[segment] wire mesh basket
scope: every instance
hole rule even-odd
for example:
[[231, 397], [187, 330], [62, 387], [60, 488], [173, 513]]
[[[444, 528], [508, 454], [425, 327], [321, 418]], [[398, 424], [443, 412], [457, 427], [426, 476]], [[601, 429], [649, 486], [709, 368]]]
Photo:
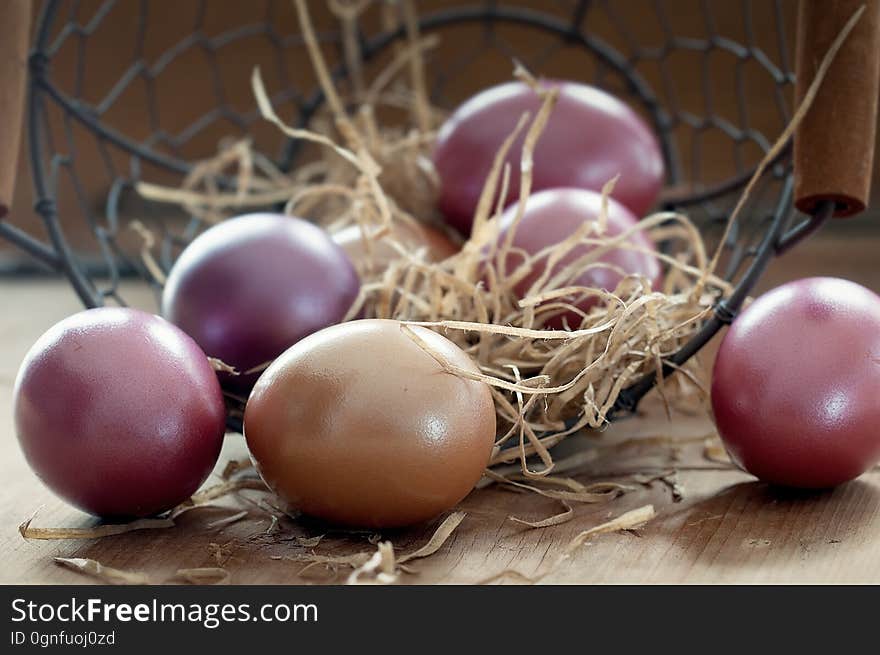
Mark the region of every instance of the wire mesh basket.
[[[160, 239], [160, 265], [167, 271], [180, 251], [204, 226], [198, 218], [150, 204], [134, 193], [134, 184], [144, 179], [172, 185], [181, 181], [198, 161], [214, 154], [221, 138], [246, 135], [283, 170], [291, 170], [307, 156], [297, 141], [280, 144], [277, 133], [260, 118], [247, 81], [253, 66], [260, 66], [279, 113], [291, 122], [308, 125], [324, 99], [306, 64], [304, 45], [289, 0], [241, 3], [90, 0], [47, 0], [38, 18], [29, 61], [27, 144], [40, 223], [25, 231], [2, 222], [1, 233], [49, 267], [66, 275], [86, 307], [126, 302], [127, 278], [151, 279], [138, 256], [139, 241], [125, 228], [134, 217], [147, 224]], [[699, 224], [710, 248], [720, 240], [727, 217], [756, 166], [791, 119], [794, 82], [792, 37], [795, 2], [657, 0], [524, 2], [427, 0], [418, 3], [420, 33], [439, 35], [439, 45], [428, 56], [429, 90], [436, 105], [449, 109], [487, 84], [509, 80], [513, 58], [541, 76], [575, 79], [606, 89], [634, 106], [653, 127], [662, 147], [667, 176], [661, 207], [685, 212]], [[793, 211], [791, 150], [786, 148], [766, 171], [726, 239], [722, 273], [735, 287], [697, 334], [666, 362], [670, 373], [694, 354], [735, 314], [769, 260], [830, 217], [834, 205], [823, 204], [807, 218]], [[381, 67], [405, 36], [396, 2], [374, 2], [355, 23], [340, 22], [330, 9], [357, 4], [342, 1], [313, 4], [319, 39], [332, 61], [334, 78], [342, 85], [349, 79], [343, 31], [354, 30], [361, 60], [369, 67]], [[652, 373], [629, 387], [618, 400], [615, 411], [631, 411], [656, 380]], [[91, 47], [101, 40], [110, 44], [102, 49]]]

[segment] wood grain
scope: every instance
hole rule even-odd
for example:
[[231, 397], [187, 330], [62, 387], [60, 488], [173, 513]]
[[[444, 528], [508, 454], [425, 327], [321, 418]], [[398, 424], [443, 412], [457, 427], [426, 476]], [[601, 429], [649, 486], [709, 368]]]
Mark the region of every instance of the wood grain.
[[[826, 493], [778, 491], [706, 458], [701, 438], [713, 429], [706, 416], [678, 416], [670, 424], [650, 402], [645, 416], [618, 422], [600, 436], [579, 436], [565, 444], [569, 453], [598, 447], [596, 458], [576, 477], [582, 481], [616, 479], [635, 488], [616, 500], [592, 505], [576, 505], [573, 521], [544, 529], [529, 529], [510, 520], [510, 515], [534, 521], [562, 511], [557, 501], [493, 487], [473, 492], [460, 506], [468, 515], [447, 543], [431, 558], [410, 562], [416, 573], [403, 576], [402, 583], [474, 583], [509, 568], [529, 577], [547, 570], [575, 534], [644, 504], [653, 503], [659, 516], [639, 531], [595, 536], [543, 581], [551, 583], [775, 583], [880, 582], [880, 470]], [[343, 555], [374, 550], [369, 533], [343, 533], [306, 519], [281, 521], [282, 531], [268, 536], [269, 518], [254, 505], [262, 494], [244, 491], [249, 501], [229, 503], [234, 509], [200, 509], [181, 516], [175, 528], [136, 532], [92, 541], [24, 541], [17, 532], [17, 525], [38, 510], [34, 526], [92, 526], [94, 520], [66, 507], [41, 485], [25, 465], [13, 434], [9, 399], [16, 368], [30, 344], [53, 322], [79, 308], [71, 291], [59, 282], [0, 282], [2, 305], [15, 310], [0, 312], [0, 477], [4, 482], [0, 506], [0, 583], [84, 583], [88, 579], [52, 564], [52, 556], [95, 558], [105, 565], [145, 573], [155, 582], [169, 582], [179, 568], [222, 566], [231, 572], [232, 582], [268, 584], [342, 582], [351, 569], [313, 566], [303, 574], [306, 563], [293, 560], [306, 554]], [[806, 244], [770, 270], [764, 286], [807, 273], [843, 275], [880, 289], [880, 272], [874, 266], [876, 242], [817, 241]], [[383, 534], [401, 554], [416, 550], [428, 540], [440, 519], [432, 524]], [[670, 485], [660, 480], [642, 485], [623, 473], [648, 469], [677, 470], [677, 481], [683, 488], [683, 500], [674, 502]], [[221, 460], [246, 456], [240, 436], [229, 436]], [[231, 524], [212, 527], [208, 525], [243, 509], [247, 516]], [[300, 540], [325, 535], [314, 549], [303, 545]], [[676, 447], [665, 441], [672, 437], [680, 441]], [[148, 295], [139, 296], [148, 307]]]

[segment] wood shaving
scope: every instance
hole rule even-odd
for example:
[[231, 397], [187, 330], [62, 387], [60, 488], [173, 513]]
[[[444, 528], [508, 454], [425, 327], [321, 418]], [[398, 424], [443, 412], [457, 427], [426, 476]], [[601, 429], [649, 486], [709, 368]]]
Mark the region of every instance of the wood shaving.
[[246, 518], [248, 515], [248, 510], [243, 510], [230, 516], [215, 520], [205, 525], [206, 529], [214, 529], [227, 526]]
[[656, 515], [653, 505], [646, 505], [627, 512], [612, 520], [579, 533], [566, 545], [561, 554], [552, 564], [543, 571], [533, 576], [528, 576], [518, 571], [507, 569], [485, 579], [477, 584], [488, 584], [510, 576], [533, 585], [554, 572], [591, 538], [604, 534], [635, 529], [652, 520]]
[[252, 460], [248, 457], [236, 460], [234, 459], [227, 462], [221, 474], [221, 479], [228, 480], [235, 475], [244, 471], [249, 471], [254, 470], [254, 466]]
[[490, 469], [486, 469], [485, 475], [498, 483], [529, 491], [545, 497], [565, 502], [590, 503], [605, 502], [633, 489], [633, 487], [614, 482], [600, 482], [574, 490], [545, 489], [534, 484], [527, 484], [508, 477], [503, 476]]
[[271, 492], [261, 479], [245, 478], [240, 479], [228, 480], [221, 483], [198, 492], [191, 497], [187, 502], [182, 504], [176, 509], [172, 511], [172, 515], [176, 515], [191, 508], [196, 507], [230, 494], [244, 490], [250, 490], [266, 492]]
[[83, 558], [72, 558], [54, 557], [53, 560], [56, 564], [96, 579], [103, 583], [113, 585], [144, 585], [151, 584], [150, 578], [142, 573], [126, 571], [105, 566], [93, 559]]
[[224, 584], [230, 581], [231, 575], [229, 571], [223, 568], [217, 567], [203, 567], [199, 568], [190, 568], [178, 569], [172, 580], [181, 580], [189, 584], [198, 585], [213, 585]]
[[414, 572], [404, 563], [417, 559], [429, 557], [438, 551], [448, 540], [466, 516], [466, 512], [452, 512], [438, 527], [425, 545], [412, 552], [396, 558], [392, 541], [378, 541], [376, 551], [354, 553], [345, 555], [327, 555], [315, 553], [307, 553], [277, 557], [275, 558], [307, 563], [307, 566], [300, 570], [299, 575], [303, 576], [316, 566], [323, 565], [330, 574], [334, 576], [340, 567], [352, 568], [352, 572], [347, 579], [348, 584], [376, 583], [381, 584], [390, 584], [397, 581], [400, 574]]
[[163, 287], [167, 280], [166, 274], [153, 255], [153, 250], [156, 245], [156, 239], [152, 232], [140, 221], [135, 220], [130, 223], [130, 228], [140, 236], [142, 240], [142, 246], [140, 254], [142, 262], [155, 283]]
[[346, 584], [364, 584], [366, 576], [371, 576], [370, 582], [377, 584], [392, 584], [398, 581], [399, 575], [396, 564], [393, 545], [390, 541], [381, 541], [377, 546], [376, 552], [350, 574], [347, 579]]
[[572, 506], [564, 501], [560, 501], [564, 509], [564, 511], [539, 521], [529, 521], [513, 516], [507, 517], [514, 522], [532, 528], [543, 528], [561, 524], [572, 520], [574, 513]]
[[139, 519], [125, 524], [103, 524], [88, 528], [42, 527], [35, 527], [30, 524], [36, 518], [35, 514], [18, 526], [18, 530], [23, 539], [44, 540], [64, 540], [87, 539], [98, 539], [140, 530], [157, 529], [164, 529], [174, 527], [175, 523], [172, 518], [155, 518]]
[[465, 518], [467, 513], [459, 511], [451, 514], [443, 521], [426, 544], [415, 551], [401, 556], [397, 562], [402, 564], [410, 560], [428, 557], [438, 551], [447, 541]]
[[359, 565], [347, 578], [347, 584], [392, 584], [398, 581], [401, 572], [412, 573], [412, 570], [403, 565], [407, 562], [416, 559], [429, 557], [438, 551], [448, 540], [466, 516], [466, 512], [458, 511], [451, 514], [440, 524], [426, 544], [414, 551], [396, 559], [392, 542], [388, 541], [380, 541], [375, 552]]
[[222, 372], [236, 376], [237, 376], [241, 373], [236, 368], [215, 357], [208, 357], [209, 364], [215, 372]]
[[629, 511], [610, 521], [584, 531], [575, 537], [563, 550], [566, 558], [583, 545], [591, 537], [612, 532], [634, 529], [643, 525], [655, 517], [656, 515], [653, 505], [646, 505]]

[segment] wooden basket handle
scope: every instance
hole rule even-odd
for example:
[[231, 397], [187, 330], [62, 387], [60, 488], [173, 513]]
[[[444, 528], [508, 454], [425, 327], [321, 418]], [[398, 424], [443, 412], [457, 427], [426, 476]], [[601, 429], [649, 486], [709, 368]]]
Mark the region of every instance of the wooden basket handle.
[[23, 129], [22, 118], [24, 109], [25, 83], [27, 72], [27, 53], [30, 34], [31, 4], [29, 0], [1, 0], [0, 5], [0, 220], [8, 213], [13, 196], [21, 135]]
[[799, 103], [806, 92], [823, 57], [848, 20], [864, 5], [865, 11], [836, 56], [810, 109], [796, 131], [794, 141], [795, 203], [800, 212], [813, 213], [824, 200], [836, 203], [835, 217], [851, 216], [862, 212], [869, 203], [880, 90], [880, 0], [800, 0], [798, 11], [796, 57], [796, 96]]

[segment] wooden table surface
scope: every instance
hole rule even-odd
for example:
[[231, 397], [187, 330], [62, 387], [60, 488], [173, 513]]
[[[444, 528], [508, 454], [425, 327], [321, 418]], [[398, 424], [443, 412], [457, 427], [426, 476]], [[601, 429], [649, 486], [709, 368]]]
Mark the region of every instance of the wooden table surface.
[[[475, 583], [509, 568], [529, 577], [547, 570], [575, 535], [634, 508], [653, 503], [658, 516], [641, 529], [593, 536], [542, 581], [558, 583], [629, 583], [880, 582], [880, 472], [876, 469], [834, 490], [814, 493], [778, 491], [707, 457], [705, 438], [713, 433], [706, 415], [665, 417], [654, 408], [641, 417], [618, 422], [600, 436], [577, 436], [568, 446], [570, 452], [592, 451], [595, 457], [576, 478], [581, 481], [617, 479], [633, 489], [615, 499], [599, 503], [574, 505], [574, 519], [553, 527], [532, 529], [511, 520], [511, 516], [537, 521], [562, 511], [557, 500], [495, 487], [475, 491], [459, 507], [467, 515], [448, 541], [432, 557], [408, 562], [412, 572], [401, 575], [402, 583]], [[96, 521], [65, 506], [41, 485], [25, 464], [13, 433], [10, 398], [15, 372], [27, 348], [52, 323], [79, 308], [73, 293], [59, 281], [0, 281], [0, 477], [3, 481], [0, 511], [0, 583], [84, 583], [90, 579], [53, 563], [53, 557], [92, 558], [107, 566], [145, 574], [151, 582], [170, 582], [181, 568], [223, 567], [233, 583], [295, 583], [344, 582], [351, 569], [343, 564], [314, 564], [304, 571], [312, 554], [334, 556], [375, 552], [375, 534], [336, 532], [309, 520], [284, 518], [273, 527], [260, 491], [242, 491], [241, 496], [224, 500], [227, 506], [194, 510], [179, 517], [174, 527], [134, 532], [97, 540], [25, 541], [19, 534], [18, 525], [36, 512], [35, 527], [78, 527], [94, 525]], [[804, 245], [773, 266], [761, 286], [770, 287], [786, 279], [813, 274], [843, 275], [880, 291], [880, 268], [876, 264], [877, 242], [869, 239], [823, 240]], [[440, 520], [428, 525], [383, 534], [401, 555], [423, 546]], [[226, 460], [246, 456], [241, 436], [229, 435], [212, 485], [216, 483]], [[629, 474], [647, 469], [670, 474], [663, 480], [648, 481]], [[244, 511], [248, 514], [232, 523], [222, 522]]]

